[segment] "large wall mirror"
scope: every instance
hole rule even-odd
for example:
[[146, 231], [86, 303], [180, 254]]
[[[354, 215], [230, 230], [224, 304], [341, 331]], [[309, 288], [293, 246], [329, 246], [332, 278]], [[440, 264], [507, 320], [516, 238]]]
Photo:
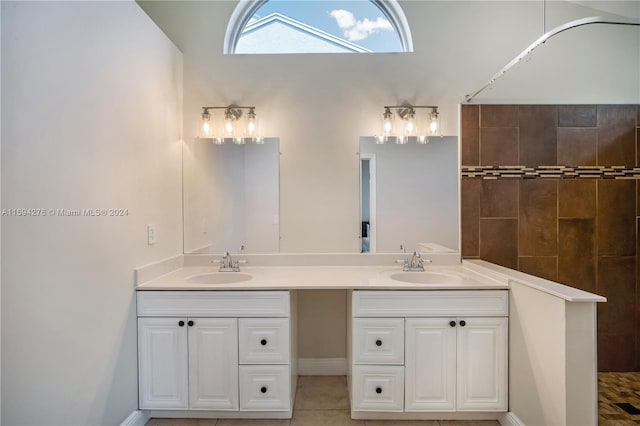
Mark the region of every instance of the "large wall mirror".
[[432, 137], [425, 145], [410, 141], [406, 144], [385, 143], [377, 145], [374, 137], [360, 137], [360, 153], [361, 253], [385, 253], [398, 252], [401, 245], [408, 251], [417, 250], [419, 243], [433, 243], [459, 252], [458, 170], [458, 137]]
[[226, 251], [252, 253], [279, 253], [279, 138], [266, 138], [263, 144], [246, 143], [242, 145], [229, 142], [221, 145], [214, 144], [211, 139], [192, 139], [183, 143], [183, 193], [184, 253], [221, 253]]

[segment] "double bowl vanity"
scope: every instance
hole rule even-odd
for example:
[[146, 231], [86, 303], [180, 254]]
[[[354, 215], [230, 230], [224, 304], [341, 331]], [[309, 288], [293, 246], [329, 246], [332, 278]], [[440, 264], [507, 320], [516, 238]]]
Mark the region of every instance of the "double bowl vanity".
[[297, 378], [297, 294], [308, 289], [344, 289], [347, 295], [347, 369], [352, 417], [357, 419], [382, 418], [407, 419], [429, 418], [494, 419], [508, 408], [508, 322], [509, 308], [508, 281], [479, 266], [448, 262], [425, 267], [425, 272], [403, 272], [401, 266], [266, 266], [244, 267], [238, 272], [219, 272], [211, 262], [212, 256], [201, 256], [202, 265], [182, 267], [137, 285], [137, 305], [139, 344], [139, 407], [158, 417], [291, 418]]

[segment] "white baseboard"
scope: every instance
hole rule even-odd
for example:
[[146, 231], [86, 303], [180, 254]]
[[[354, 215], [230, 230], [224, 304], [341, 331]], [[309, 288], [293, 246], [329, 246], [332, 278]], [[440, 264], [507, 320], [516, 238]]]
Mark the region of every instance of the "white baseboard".
[[504, 426], [525, 426], [523, 422], [512, 412], [506, 412], [508, 413], [503, 413], [501, 417], [498, 419], [501, 425]]
[[144, 411], [138, 410], [133, 412], [122, 422], [120, 426], [144, 426], [148, 422], [151, 417], [149, 411]]
[[346, 358], [298, 358], [298, 375], [346, 375], [347, 371], [347, 363]]

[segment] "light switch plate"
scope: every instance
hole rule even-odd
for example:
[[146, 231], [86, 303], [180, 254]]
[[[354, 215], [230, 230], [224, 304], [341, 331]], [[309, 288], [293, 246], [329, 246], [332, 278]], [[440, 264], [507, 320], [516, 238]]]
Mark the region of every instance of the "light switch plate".
[[148, 224], [147, 227], [147, 241], [148, 245], [154, 245], [156, 242], [156, 225], [154, 224]]

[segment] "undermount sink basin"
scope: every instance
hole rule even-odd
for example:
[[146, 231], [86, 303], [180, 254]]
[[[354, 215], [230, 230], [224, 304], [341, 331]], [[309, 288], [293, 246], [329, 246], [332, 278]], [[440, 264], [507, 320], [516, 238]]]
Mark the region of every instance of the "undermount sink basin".
[[404, 282], [422, 284], [454, 284], [462, 282], [462, 278], [458, 276], [441, 272], [434, 272], [430, 271], [428, 272], [407, 272], [397, 273], [390, 276], [391, 279]]
[[199, 274], [187, 277], [185, 280], [187, 283], [200, 284], [226, 284], [247, 281], [253, 278], [251, 275], [234, 272], [215, 272], [211, 273], [207, 273]]

